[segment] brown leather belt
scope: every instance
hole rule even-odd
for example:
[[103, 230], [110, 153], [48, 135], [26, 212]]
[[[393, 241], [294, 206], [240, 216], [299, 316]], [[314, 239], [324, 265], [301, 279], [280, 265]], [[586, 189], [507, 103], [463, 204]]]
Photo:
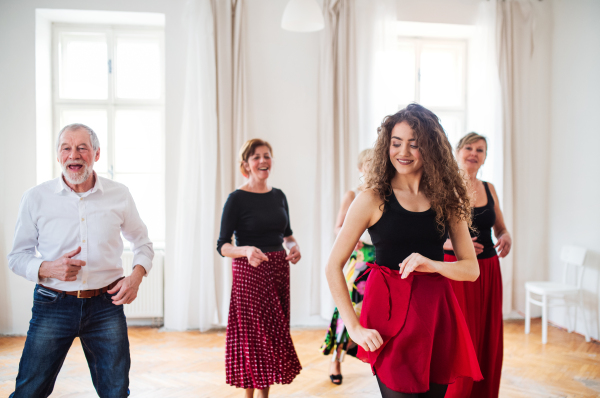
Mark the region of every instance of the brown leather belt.
[[64, 293], [68, 295], [75, 296], [78, 298], [90, 298], [98, 296], [105, 293], [109, 290], [115, 287], [120, 280], [124, 279], [124, 275], [107, 286], [99, 289], [84, 290], [74, 291], [64, 291], [41, 285], [44, 288], [56, 292], [60, 293]]

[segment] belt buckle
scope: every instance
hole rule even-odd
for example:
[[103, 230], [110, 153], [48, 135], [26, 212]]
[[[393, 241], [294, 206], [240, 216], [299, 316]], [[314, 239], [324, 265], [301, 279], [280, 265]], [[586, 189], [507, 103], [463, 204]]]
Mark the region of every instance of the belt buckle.
[[80, 295], [82, 291], [80, 290], [78, 290], [77, 293], [77, 297], [78, 299], [83, 297], [80, 296]]

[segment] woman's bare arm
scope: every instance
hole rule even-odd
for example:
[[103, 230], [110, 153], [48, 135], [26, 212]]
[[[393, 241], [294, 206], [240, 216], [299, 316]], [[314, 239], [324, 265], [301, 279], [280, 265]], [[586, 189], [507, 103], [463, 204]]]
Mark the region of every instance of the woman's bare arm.
[[342, 199], [341, 205], [338, 213], [334, 230], [337, 236], [340, 231], [344, 222], [346, 215], [350, 206], [352, 202], [356, 196], [354, 191], [347, 191]]
[[247, 257], [248, 261], [252, 266], [256, 267], [264, 261], [268, 261], [268, 257], [259, 249], [255, 247], [251, 246], [235, 246], [229, 243], [225, 243], [221, 248], [221, 254], [226, 257], [235, 258]]
[[496, 216], [496, 220], [493, 227], [495, 235], [498, 241], [494, 247], [498, 249], [498, 255], [502, 258], [508, 255], [511, 249], [512, 245], [512, 239], [507, 229], [500, 206], [496, 191], [492, 183], [488, 183], [491, 193], [494, 199], [495, 204], [494, 208]]
[[346, 283], [342, 270], [353, 250], [356, 243], [362, 234], [370, 225], [374, 224], [381, 215], [379, 208], [380, 200], [371, 190], [360, 193], [351, 204], [331, 252], [326, 269], [326, 275], [332, 295], [342, 318], [353, 341], [357, 343], [367, 351], [374, 351], [380, 347], [383, 341], [377, 331], [363, 328], [360, 324], [351, 302]]

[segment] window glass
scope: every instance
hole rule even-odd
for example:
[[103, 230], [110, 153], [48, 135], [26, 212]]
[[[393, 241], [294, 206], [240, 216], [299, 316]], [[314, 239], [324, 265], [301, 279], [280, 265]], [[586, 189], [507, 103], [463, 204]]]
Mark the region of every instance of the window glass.
[[105, 33], [60, 33], [58, 61], [59, 77], [59, 97], [66, 99], [108, 99], [108, 56], [107, 37]]
[[133, 198], [141, 218], [148, 228], [151, 239], [158, 241], [164, 241], [165, 237], [165, 215], [164, 210], [165, 206], [164, 197], [164, 179], [162, 174], [151, 174], [115, 173], [115, 180], [122, 183], [128, 187]]
[[439, 111], [435, 113], [440, 119], [441, 124], [444, 129], [453, 148], [454, 149], [460, 138], [465, 134], [464, 128], [464, 117], [462, 112], [447, 112]]
[[140, 36], [124, 36], [116, 39], [115, 63], [116, 69], [116, 94], [117, 98], [128, 99], [159, 99], [161, 96], [161, 80], [160, 43], [158, 39], [151, 38]]
[[421, 50], [420, 67], [421, 103], [425, 106], [432, 107], [436, 106], [449, 107], [453, 107], [462, 106], [464, 93], [463, 88], [463, 68], [464, 61], [462, 52], [460, 46], [434, 43], [424, 43]]
[[398, 66], [396, 71], [399, 85], [397, 89], [398, 97], [398, 103], [403, 107], [410, 103], [415, 101], [415, 72], [416, 66], [415, 62], [416, 58], [416, 44], [414, 41], [400, 40], [398, 47]]
[[162, 160], [161, 153], [163, 149], [161, 143], [162, 119], [160, 110], [117, 110], [115, 116], [115, 170], [118, 172], [160, 172]]

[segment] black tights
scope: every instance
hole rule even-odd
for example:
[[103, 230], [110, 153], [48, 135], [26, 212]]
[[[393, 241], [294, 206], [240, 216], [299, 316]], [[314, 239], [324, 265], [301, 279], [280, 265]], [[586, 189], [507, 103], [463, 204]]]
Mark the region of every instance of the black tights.
[[383, 398], [442, 398], [445, 396], [448, 385], [430, 383], [430, 387], [429, 391], [422, 393], [404, 393], [395, 391], [390, 389], [377, 377], [377, 379], [382, 397]]

